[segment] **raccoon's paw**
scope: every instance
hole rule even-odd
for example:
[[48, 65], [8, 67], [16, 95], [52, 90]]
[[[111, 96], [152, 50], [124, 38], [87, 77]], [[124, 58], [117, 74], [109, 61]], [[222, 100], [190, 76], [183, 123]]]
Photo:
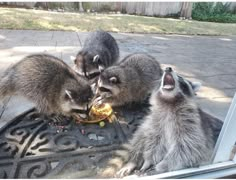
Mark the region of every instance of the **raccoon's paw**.
[[51, 119], [55, 124], [61, 126], [59, 125], [64, 126], [69, 124], [71, 119], [70, 118], [63, 115], [51, 115], [50, 117]]
[[168, 171], [168, 164], [164, 161], [163, 163], [163, 161], [159, 163], [155, 166], [155, 172], [156, 174], [160, 174]]
[[123, 178], [123, 177], [128, 175], [132, 173], [131, 172], [136, 168], [136, 163], [135, 165], [132, 161], [131, 163], [126, 164], [123, 168], [118, 171], [115, 176], [117, 178]]
[[152, 165], [151, 161], [145, 160], [140, 170], [141, 173], [143, 173], [151, 167]]

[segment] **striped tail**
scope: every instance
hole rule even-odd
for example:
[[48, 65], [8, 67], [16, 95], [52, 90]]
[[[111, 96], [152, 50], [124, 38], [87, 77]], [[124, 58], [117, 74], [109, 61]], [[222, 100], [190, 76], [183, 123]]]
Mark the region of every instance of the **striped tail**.
[[113, 156], [108, 162], [106, 165], [106, 167], [101, 169], [100, 170], [98, 173], [98, 177], [105, 178], [113, 178], [115, 177], [117, 172], [122, 168], [129, 159], [129, 147], [126, 143], [125, 145], [121, 145], [123, 146], [118, 150], [115, 151]]
[[0, 83], [0, 100], [5, 98], [7, 96], [11, 96], [14, 92], [15, 90], [14, 85], [12, 81], [12, 79], [9, 73], [5, 73], [1, 76]]

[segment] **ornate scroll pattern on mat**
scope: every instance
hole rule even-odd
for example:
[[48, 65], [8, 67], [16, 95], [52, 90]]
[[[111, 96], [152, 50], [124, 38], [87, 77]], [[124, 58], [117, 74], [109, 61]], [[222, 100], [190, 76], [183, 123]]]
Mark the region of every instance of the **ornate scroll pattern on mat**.
[[101, 128], [98, 124], [77, 124], [71, 120], [67, 120], [66, 126], [62, 129], [52, 124], [50, 120], [39, 114], [33, 109], [15, 118], [0, 130], [0, 178], [42, 178], [46, 177], [61, 178], [59, 177], [76, 178], [89, 177], [96, 176], [96, 171], [106, 160], [112, 156], [112, 152], [119, 147], [121, 143], [126, 142], [128, 138], [130, 138], [142, 119], [147, 113], [149, 109], [147, 104], [143, 104], [130, 107], [122, 107], [115, 110], [120, 121], [119, 122], [109, 123], [107, 121], [105, 127]]

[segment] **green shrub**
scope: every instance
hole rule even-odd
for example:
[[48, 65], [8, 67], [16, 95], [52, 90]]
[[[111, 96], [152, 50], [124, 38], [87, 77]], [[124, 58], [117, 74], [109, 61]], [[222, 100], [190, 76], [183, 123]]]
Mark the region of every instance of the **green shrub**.
[[91, 3], [91, 2], [82, 2], [83, 7], [86, 12], [89, 8], [90, 10], [92, 6]]
[[62, 8], [62, 4], [58, 2], [48, 2], [47, 4], [49, 9], [53, 9]]
[[103, 12], [107, 12], [111, 11], [111, 7], [107, 4], [102, 4], [100, 8], [100, 11]]
[[229, 5], [228, 3], [224, 4], [221, 2], [217, 2], [216, 4], [213, 2], [199, 2], [193, 4], [192, 17], [193, 19], [201, 21], [221, 22], [226, 23], [236, 23], [236, 14], [233, 14], [229, 12]]

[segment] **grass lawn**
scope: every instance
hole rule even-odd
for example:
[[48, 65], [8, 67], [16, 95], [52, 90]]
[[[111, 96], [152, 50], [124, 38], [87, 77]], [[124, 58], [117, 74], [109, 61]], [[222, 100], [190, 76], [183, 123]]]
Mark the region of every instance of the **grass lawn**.
[[120, 32], [143, 33], [161, 33], [166, 34], [170, 33], [179, 34], [207, 35], [236, 35], [236, 24], [224, 23], [202, 22], [190, 20], [190, 21], [167, 18], [162, 18], [139, 16], [132, 15], [114, 14], [91, 14], [67, 13], [53, 12], [37, 10], [32, 10], [9, 8], [0, 8], [0, 29], [23, 29], [46, 30], [54, 30], [77, 31], [91, 31], [101, 29], [112, 32]]

